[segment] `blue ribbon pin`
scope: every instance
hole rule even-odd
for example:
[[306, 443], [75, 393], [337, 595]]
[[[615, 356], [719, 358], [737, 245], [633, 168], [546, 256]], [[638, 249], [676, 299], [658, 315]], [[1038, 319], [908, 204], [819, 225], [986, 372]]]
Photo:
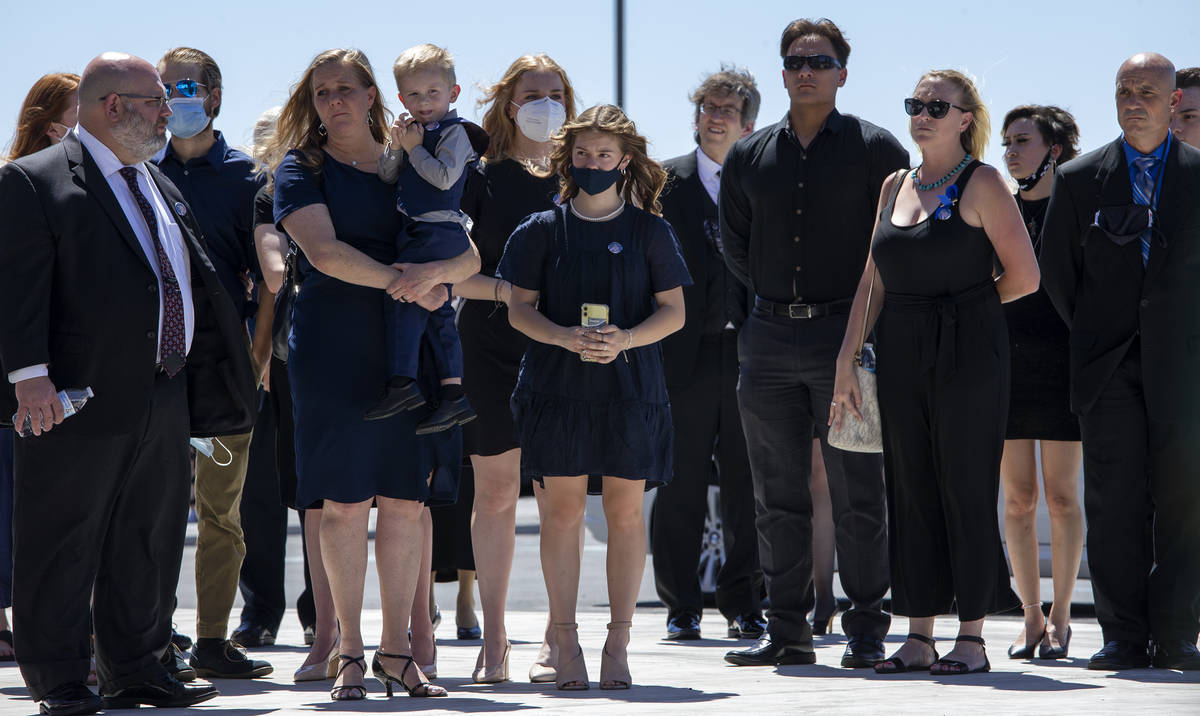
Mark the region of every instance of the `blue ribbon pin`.
[[937, 220], [946, 220], [950, 218], [951, 214], [951, 208], [958, 202], [958, 192], [957, 185], [951, 185], [947, 190], [945, 194], [937, 195], [940, 205], [935, 211], [934, 215]]

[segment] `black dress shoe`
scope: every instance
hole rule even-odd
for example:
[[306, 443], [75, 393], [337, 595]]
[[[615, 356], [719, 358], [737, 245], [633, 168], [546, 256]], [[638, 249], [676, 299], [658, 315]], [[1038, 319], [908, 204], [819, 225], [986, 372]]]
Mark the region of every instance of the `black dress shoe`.
[[478, 625], [470, 627], [456, 627], [456, 634], [457, 640], [476, 640], [481, 638], [481, 627]]
[[169, 674], [179, 681], [184, 682], [189, 682], [195, 680], [196, 676], [196, 671], [186, 661], [182, 652], [173, 643], [169, 643], [167, 648], [164, 652], [161, 662]]
[[466, 396], [464, 395], [454, 399], [441, 401], [433, 412], [419, 422], [415, 430], [416, 435], [425, 435], [440, 432], [469, 422], [475, 418], [476, 414], [471, 407]]
[[67, 716], [73, 714], [90, 714], [98, 712], [103, 706], [102, 699], [81, 683], [67, 683], [59, 686], [49, 692], [42, 698], [39, 708], [41, 714], [48, 714], [56, 716]]
[[850, 636], [841, 661], [841, 666], [847, 668], [869, 668], [884, 660], [885, 656], [883, 641], [877, 637], [866, 635], [854, 635]]
[[178, 647], [180, 651], [187, 651], [193, 646], [193, 640], [186, 635], [175, 631], [173, 626], [171, 639], [170, 641]]
[[1090, 658], [1087, 668], [1093, 670], [1119, 670], [1139, 668], [1149, 668], [1150, 660], [1146, 645], [1138, 642], [1119, 640], [1107, 641], [1104, 647]]
[[761, 614], [747, 613], [736, 617], [729, 622], [727, 633], [728, 638], [745, 639], [761, 639], [765, 633], [767, 625]]
[[402, 386], [394, 386], [390, 384], [385, 388], [384, 394], [378, 403], [363, 414], [365, 420], [381, 420], [392, 416], [404, 411], [415, 409], [424, 405], [425, 400], [416, 381], [411, 380]]
[[770, 637], [766, 637], [753, 647], [743, 650], [728, 651], [724, 658], [726, 662], [739, 666], [767, 666], [793, 664], [815, 664], [816, 658], [811, 642], [806, 644], [800, 643], [785, 644], [772, 641]]
[[1152, 666], [1158, 668], [1193, 671], [1200, 670], [1200, 652], [1195, 644], [1184, 639], [1169, 639], [1156, 643]]
[[667, 633], [664, 639], [675, 641], [696, 640], [701, 638], [700, 629], [700, 617], [698, 613], [690, 610], [684, 610], [667, 620]]
[[274, 668], [266, 661], [249, 659], [237, 645], [227, 640], [202, 638], [197, 640], [189, 660], [197, 675], [209, 678], [254, 678], [269, 675]]
[[219, 693], [215, 686], [208, 684], [193, 686], [185, 685], [169, 675], [163, 674], [158, 678], [148, 682], [124, 688], [103, 697], [103, 709], [121, 709], [138, 708], [141, 704], [165, 708], [190, 706], [216, 697]]
[[261, 624], [243, 623], [231, 634], [231, 640], [246, 648], [254, 648], [274, 645], [276, 641], [276, 636], [272, 629]]

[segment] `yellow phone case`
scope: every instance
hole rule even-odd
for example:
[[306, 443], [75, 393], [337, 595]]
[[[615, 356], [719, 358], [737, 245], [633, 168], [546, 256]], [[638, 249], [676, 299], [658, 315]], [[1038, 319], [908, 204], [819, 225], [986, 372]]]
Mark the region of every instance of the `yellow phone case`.
[[[584, 303], [581, 306], [581, 325], [586, 328], [594, 328], [608, 324], [609, 308], [606, 304]], [[581, 360], [587, 362], [598, 362], [594, 359], [588, 358], [581, 356]]]

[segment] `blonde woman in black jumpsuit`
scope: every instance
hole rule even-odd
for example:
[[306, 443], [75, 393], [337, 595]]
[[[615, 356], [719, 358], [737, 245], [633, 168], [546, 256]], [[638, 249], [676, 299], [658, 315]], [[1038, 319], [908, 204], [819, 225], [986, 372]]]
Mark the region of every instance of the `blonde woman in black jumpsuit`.
[[[971, 80], [957, 71], [927, 72], [906, 104], [913, 141], [921, 148], [922, 164], [914, 170], [896, 173], [883, 185], [873, 247], [856, 295], [839, 360], [830, 422], [840, 421], [848, 411], [857, 415], [861, 394], [851, 365], [864, 320], [877, 327], [878, 391], [883, 429], [885, 476], [888, 490], [889, 544], [894, 612], [910, 619], [910, 633], [902, 648], [875, 667], [878, 673], [924, 670], [943, 676], [989, 669], [981, 633], [985, 615], [1020, 606], [1011, 589], [997, 519], [999, 468], [1006, 425], [1010, 368], [1005, 320], [1000, 304], [1036, 291], [1040, 277], [1028, 234], [1014, 200], [998, 170], [975, 159], [984, 152], [989, 132], [989, 117]], [[954, 648], [939, 661], [933, 643], [934, 617], [956, 610], [961, 624]], [[998, 278], [993, 277], [994, 256], [1008, 270]], [[868, 317], [867, 291], [874, 277], [875, 284]]]

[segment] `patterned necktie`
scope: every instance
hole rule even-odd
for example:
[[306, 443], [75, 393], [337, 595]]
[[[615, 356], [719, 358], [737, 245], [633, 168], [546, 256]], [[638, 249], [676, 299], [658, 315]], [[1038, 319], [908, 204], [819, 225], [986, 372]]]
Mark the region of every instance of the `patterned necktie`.
[[[1153, 170], [1159, 159], [1153, 156], [1139, 156], [1132, 161], [1136, 172], [1133, 187], [1133, 197], [1136, 204], [1143, 206], [1152, 206], [1152, 202], [1155, 186]], [[1148, 229], [1140, 235], [1141, 252], [1144, 268], [1147, 264], [1149, 255], [1151, 239], [1151, 231]]]
[[164, 288], [162, 326], [160, 346], [160, 358], [164, 371], [172, 378], [184, 367], [186, 342], [184, 311], [181, 290], [171, 263], [159, 237], [157, 218], [151, 205], [138, 186], [136, 168], [123, 166], [119, 171], [129, 187], [144, 218], [155, 248]]

